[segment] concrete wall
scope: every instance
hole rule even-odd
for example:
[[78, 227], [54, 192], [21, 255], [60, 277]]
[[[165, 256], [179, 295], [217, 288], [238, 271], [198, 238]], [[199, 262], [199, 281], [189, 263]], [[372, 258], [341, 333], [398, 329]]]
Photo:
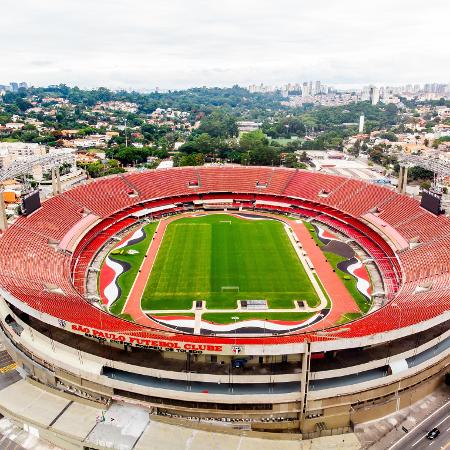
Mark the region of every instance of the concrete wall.
[[[15, 317], [17, 321], [24, 329], [19, 337], [2, 319], [3, 326], [14, 343], [6, 341], [8, 350], [21, 367], [25, 369], [29, 375], [45, 384], [61, 388], [72, 388], [74, 393], [103, 400], [115, 397], [114, 388], [143, 395], [185, 401], [185, 406], [157, 404], [147, 405], [182, 415], [197, 415], [207, 417], [266, 417], [270, 415], [277, 415], [294, 418], [301, 413], [301, 403], [303, 399], [300, 391], [285, 394], [249, 395], [242, 395], [238, 397], [240, 405], [249, 403], [249, 409], [232, 411], [218, 410], [214, 405], [211, 409], [197, 410], [193, 411], [188, 402], [235, 403], [236, 397], [225, 394], [203, 394], [191, 392], [152, 388], [111, 379], [101, 374], [102, 366], [106, 364], [135, 373], [154, 374], [182, 379], [188, 375], [179, 372], [160, 371], [107, 360], [82, 352], [54, 341], [32, 329]], [[422, 397], [434, 389], [438, 382], [440, 374], [449, 365], [450, 355], [441, 354], [417, 366], [400, 373], [367, 382], [337, 388], [311, 391], [307, 394], [304, 418], [301, 422], [301, 429], [306, 433], [324, 433], [318, 430], [318, 424], [325, 425], [325, 430], [344, 429], [352, 424], [378, 417], [393, 412], [393, 408], [400, 408]], [[270, 376], [271, 381], [292, 380], [299, 381], [301, 374]], [[254, 375], [252, 376], [237, 376], [248, 382], [267, 380], [267, 376]], [[273, 404], [273, 409], [269, 411], [251, 409], [251, 404]], [[197, 374], [189, 375], [197, 375], [199, 380], [212, 380], [221, 379], [221, 375]], [[0, 303], [0, 315], [3, 320], [6, 314], [14, 316], [7, 306]], [[280, 424], [281, 428], [292, 428], [292, 422]], [[403, 358], [409, 355], [410, 351], [396, 357]], [[278, 426], [270, 424], [269, 429]], [[314, 414], [320, 417], [307, 417]], [[426, 343], [428, 349], [432, 344]]]

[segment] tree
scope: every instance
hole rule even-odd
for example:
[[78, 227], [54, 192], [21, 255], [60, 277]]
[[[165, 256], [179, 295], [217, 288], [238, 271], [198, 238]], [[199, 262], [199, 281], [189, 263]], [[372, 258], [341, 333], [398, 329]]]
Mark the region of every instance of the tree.
[[[112, 158], [117, 160], [126, 165], [138, 164], [146, 162], [149, 156], [158, 156], [154, 154], [156, 150], [150, 147], [137, 148], [133, 146], [131, 147], [120, 146], [118, 147], [112, 147], [107, 149], [105, 153], [108, 158]], [[163, 155], [168, 153], [163, 151]]]
[[284, 163], [282, 164], [286, 167], [291, 168], [297, 168], [299, 167], [299, 163], [295, 154], [287, 154], [284, 159]]
[[306, 152], [307, 151], [303, 151], [300, 156], [300, 161], [305, 163], [309, 161], [309, 158]]
[[386, 139], [392, 142], [397, 142], [398, 140], [398, 138], [395, 133], [394, 133], [390, 131], [387, 131], [380, 133], [379, 136], [381, 139]]
[[266, 146], [261, 146], [263, 147], [255, 148], [249, 151], [249, 165], [271, 166], [270, 165], [274, 166], [280, 164], [280, 154], [278, 149], [272, 147]]
[[257, 130], [245, 133], [240, 136], [239, 145], [242, 151], [245, 152], [252, 151], [258, 148], [262, 148], [268, 146], [269, 142], [264, 133], [260, 130]]
[[384, 154], [381, 148], [377, 147], [374, 147], [371, 151], [370, 149], [369, 155], [370, 159], [377, 164], [382, 164]]
[[433, 178], [433, 172], [418, 166], [413, 166], [415, 167], [410, 168], [408, 172], [408, 178], [411, 180], [432, 180]]
[[105, 164], [99, 161], [92, 163], [77, 163], [78, 166], [85, 169], [91, 178], [96, 178], [109, 175], [122, 173], [126, 171], [119, 165], [119, 161], [112, 159], [106, 162]]
[[227, 113], [222, 110], [218, 109], [201, 121], [201, 124], [198, 130], [199, 134], [205, 133], [213, 137], [230, 138], [238, 135], [238, 129], [237, 125], [236, 120], [231, 114]]
[[214, 141], [209, 134], [205, 133], [203, 133], [196, 137], [195, 142], [195, 146], [197, 150], [201, 153], [206, 154], [211, 153], [214, 149]]
[[358, 157], [360, 153], [361, 148], [361, 144], [360, 140], [356, 140], [356, 141], [352, 147], [348, 150], [348, 153], [355, 157]]
[[302, 141], [299, 139], [294, 139], [287, 142], [285, 149], [285, 151], [290, 152], [294, 152], [300, 150], [302, 147]]
[[204, 155], [200, 153], [187, 154], [178, 153], [180, 154], [175, 155], [173, 160], [174, 162], [174, 166], [178, 167], [185, 166], [199, 166], [203, 165], [205, 161], [205, 157]]
[[431, 182], [429, 181], [424, 181], [420, 183], [420, 189], [423, 190], [429, 190], [431, 187]]

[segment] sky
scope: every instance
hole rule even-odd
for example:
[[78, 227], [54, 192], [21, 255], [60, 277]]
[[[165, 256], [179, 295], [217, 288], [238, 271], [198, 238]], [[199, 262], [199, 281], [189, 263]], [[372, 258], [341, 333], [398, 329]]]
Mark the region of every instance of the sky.
[[0, 34], [0, 84], [23, 80], [33, 85], [65, 84], [87, 88], [100, 87], [135, 89], [178, 89], [196, 86], [222, 86], [258, 84], [278, 85], [315, 79], [337, 87], [352, 86], [437, 82], [450, 83], [450, 0], [313, 0], [29, 0], [2, 0]]

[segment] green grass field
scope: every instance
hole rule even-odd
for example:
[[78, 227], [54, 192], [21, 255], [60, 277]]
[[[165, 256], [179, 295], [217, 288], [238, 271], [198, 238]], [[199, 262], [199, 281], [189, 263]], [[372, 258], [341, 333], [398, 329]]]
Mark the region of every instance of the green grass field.
[[[114, 259], [130, 263], [131, 267], [128, 271], [121, 274], [118, 279], [118, 284], [121, 289], [121, 296], [110, 306], [110, 312], [117, 315], [121, 314], [124, 305], [137, 274], [153, 236], [157, 223], [150, 223], [144, 227], [146, 234], [146, 238], [137, 244], [125, 247], [122, 250], [125, 251], [121, 254], [116, 254], [113, 250], [110, 254]], [[139, 253], [131, 254], [127, 254], [128, 249], [129, 250], [137, 251]]]
[[[208, 309], [234, 309], [237, 305], [236, 300], [255, 299], [267, 299], [271, 308], [293, 308], [293, 300], [304, 300], [311, 306], [319, 305], [319, 300], [291, 244], [282, 224], [272, 220], [250, 221], [226, 215], [210, 215], [197, 218], [182, 218], [173, 222], [168, 226], [154, 266], [142, 299], [143, 310], [168, 309], [191, 309], [193, 300], [206, 300]], [[239, 286], [239, 292], [222, 292], [222, 286]]]

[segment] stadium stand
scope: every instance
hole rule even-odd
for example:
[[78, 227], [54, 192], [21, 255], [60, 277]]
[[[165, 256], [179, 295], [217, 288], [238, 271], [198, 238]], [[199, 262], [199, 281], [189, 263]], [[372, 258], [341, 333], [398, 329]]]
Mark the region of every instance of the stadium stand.
[[[402, 270], [406, 281], [436, 276], [448, 270], [449, 240], [438, 236], [448, 235], [450, 223], [446, 217], [436, 217], [420, 209], [416, 200], [404, 197], [399, 205], [398, 195], [387, 189], [362, 182], [319, 173], [282, 169], [241, 167], [202, 167], [143, 172], [120, 177], [109, 177], [77, 187], [44, 203], [44, 207], [31, 216], [22, 218], [1, 238], [0, 259], [9, 275], [5, 277], [3, 286], [8, 289], [13, 279], [57, 286], [67, 293], [74, 294], [71, 278], [82, 299], [86, 269], [95, 254], [110, 237], [136, 222], [130, 215], [141, 208], [164, 204], [166, 198], [177, 196], [184, 202], [190, 202], [203, 192], [209, 192], [209, 198], [221, 198], [220, 192], [240, 193], [232, 198], [247, 201], [265, 198], [289, 202], [296, 206], [292, 208], [264, 205], [264, 209], [299, 213], [324, 223], [355, 240], [373, 257], [383, 276], [387, 297], [392, 300], [402, 284]], [[400, 252], [401, 269], [397, 256], [387, 242], [359, 218], [360, 214], [384, 202], [379, 215], [393, 226], [400, 224], [400, 232], [408, 236], [419, 235], [424, 242], [418, 248]], [[102, 216], [103, 220], [88, 231], [70, 257], [53, 250], [47, 239], [59, 240], [84, 215], [81, 206]], [[39, 307], [43, 307], [47, 297], [41, 292], [31, 297], [39, 298]], [[193, 179], [200, 180], [194, 196], [188, 182]], [[20, 299], [29, 302], [30, 296], [13, 289]], [[135, 186], [139, 196], [130, 196], [130, 186]], [[267, 185], [263, 194], [257, 184], [262, 181]], [[364, 193], [364, 202], [357, 202], [358, 193]], [[385, 316], [382, 310], [373, 314]], [[175, 211], [184, 210], [180, 205]]]
[[[68, 387], [85, 398], [146, 404], [159, 414], [196, 420], [203, 418], [230, 421], [251, 420], [253, 430], [265, 431], [301, 430], [304, 436], [347, 432], [357, 423], [390, 413], [397, 403], [427, 395], [440, 381], [446, 366], [449, 345], [450, 275], [450, 219], [423, 211], [417, 201], [387, 188], [348, 178], [302, 170], [266, 167], [217, 167], [179, 168], [137, 172], [91, 181], [44, 202], [39, 210], [27, 217], [20, 217], [0, 238], [0, 330], [11, 354], [31, 378], [57, 389]], [[151, 218], [188, 211], [203, 211], [202, 200], [226, 199], [228, 207], [301, 216], [353, 241], [371, 261], [384, 290], [380, 304], [366, 315], [345, 323], [323, 320], [338, 299], [334, 299], [318, 313], [318, 319], [303, 328], [277, 335], [262, 333], [209, 335], [172, 329], [149, 317], [145, 325], [111, 315], [95, 299], [87, 298], [87, 275], [94, 259], [112, 238], [120, 239]], [[86, 230], [74, 238], [74, 246], [58, 246], [73, 230], [86, 224]], [[387, 223], [400, 237], [396, 245], [382, 229]], [[404, 372], [395, 372], [396, 363]]]

